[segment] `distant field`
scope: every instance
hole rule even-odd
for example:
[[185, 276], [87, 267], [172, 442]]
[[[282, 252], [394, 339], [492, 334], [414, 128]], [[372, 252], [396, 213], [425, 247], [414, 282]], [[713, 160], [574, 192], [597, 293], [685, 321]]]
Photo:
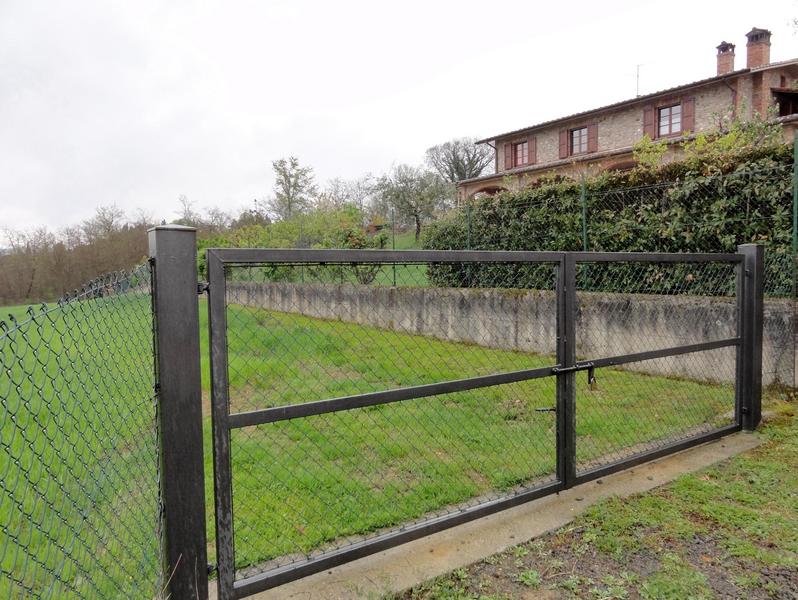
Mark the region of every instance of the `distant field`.
[[[19, 321], [27, 318], [29, 306], [25, 305], [20, 306], [12, 306], [0, 307], [0, 321], [9, 321], [9, 314]], [[38, 305], [35, 310], [38, 310]], [[51, 304], [47, 306], [53, 306]]]
[[[395, 239], [395, 246], [397, 250], [416, 249], [421, 249], [421, 242], [416, 242], [415, 238], [415, 234], [413, 230], [405, 232], [397, 233]], [[391, 233], [389, 231], [389, 247], [391, 247], [390, 238]]]
[[[411, 266], [404, 266], [395, 270], [396, 280], [396, 285], [403, 286], [425, 286], [429, 283], [427, 275], [427, 265]], [[421, 249], [421, 242], [415, 240], [414, 230], [397, 234], [394, 241], [396, 250], [412, 250]], [[389, 236], [388, 250], [392, 248], [392, 242]]]
[[[155, 473], [148, 439], [141, 438], [153, 416], [146, 373], [150, 366], [146, 296], [127, 301], [93, 300], [51, 312], [42, 329], [27, 329], [28, 340], [0, 335], [0, 356], [17, 384], [4, 388], [0, 469], [9, 474], [0, 503], [3, 530], [0, 556], [4, 573], [23, 573], [28, 584], [45, 586], [59, 573], [61, 598], [78, 595], [69, 589], [91, 590], [81, 566], [97, 563], [107, 573], [100, 584], [112, 590], [120, 584], [118, 575], [144, 568], [147, 549], [153, 550], [155, 522], [142, 517], [142, 507], [154, 501], [152, 479]], [[555, 413], [538, 411], [555, 405], [554, 378], [548, 378], [255, 427], [235, 432], [232, 437], [236, 562], [240, 568], [292, 553], [313, 551], [343, 537], [366, 534], [552, 474], [555, 464]], [[228, 312], [231, 400], [236, 411], [553, 364], [551, 357], [443, 341], [358, 325], [232, 306]], [[600, 373], [600, 389], [591, 393], [579, 388], [579, 459], [586, 461], [614, 450], [620, 426], [627, 444], [656, 440], [717, 419], [733, 407], [732, 388], [605, 369]], [[208, 526], [213, 538], [210, 418], [205, 417]], [[206, 306], [201, 306], [203, 386], [207, 415], [209, 391]], [[24, 532], [24, 543], [41, 562], [14, 552], [7, 532]], [[38, 344], [43, 333], [52, 352], [20, 355], [20, 344]], [[23, 464], [47, 498], [18, 476], [16, 463]], [[48, 502], [79, 528], [78, 536], [54, 516]], [[123, 328], [125, 323], [139, 323], [132, 340]], [[0, 308], [23, 318], [25, 307]], [[13, 596], [2, 579], [0, 596]], [[70, 553], [80, 558], [77, 562], [62, 558]], [[138, 554], [126, 549], [132, 539]], [[57, 390], [65, 376], [72, 382]], [[46, 433], [37, 420], [49, 423]], [[22, 433], [36, 437], [29, 444]], [[84, 339], [104, 341], [85, 345]], [[44, 525], [30, 527], [36, 518]], [[132, 369], [139, 377], [125, 377]]]

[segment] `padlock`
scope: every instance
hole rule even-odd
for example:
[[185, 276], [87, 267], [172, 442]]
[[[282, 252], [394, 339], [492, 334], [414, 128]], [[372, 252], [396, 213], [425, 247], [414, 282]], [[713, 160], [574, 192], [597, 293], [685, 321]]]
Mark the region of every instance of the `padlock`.
[[588, 372], [588, 387], [590, 391], [597, 391], [598, 389], [597, 381], [595, 375], [595, 367], [589, 367]]

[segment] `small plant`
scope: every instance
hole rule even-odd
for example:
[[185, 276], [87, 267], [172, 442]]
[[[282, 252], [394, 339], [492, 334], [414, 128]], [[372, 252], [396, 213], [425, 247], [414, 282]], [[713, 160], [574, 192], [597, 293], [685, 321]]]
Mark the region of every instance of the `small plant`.
[[746, 588], [753, 588], [758, 587], [761, 583], [761, 576], [757, 573], [750, 573], [736, 576], [732, 579], [737, 587]]
[[535, 570], [530, 569], [522, 572], [516, 577], [516, 581], [528, 587], [534, 588], [538, 588], [542, 582], [542, 578], [539, 572]]
[[595, 587], [590, 588], [589, 593], [598, 600], [625, 600], [628, 596], [628, 592], [623, 586], [610, 586], [605, 588]]
[[515, 557], [520, 558], [522, 558], [528, 555], [530, 551], [529, 549], [523, 546], [518, 546], [513, 549], [513, 553]]
[[560, 587], [574, 594], [578, 592], [580, 585], [587, 582], [585, 579], [577, 575], [573, 575], [559, 583]]

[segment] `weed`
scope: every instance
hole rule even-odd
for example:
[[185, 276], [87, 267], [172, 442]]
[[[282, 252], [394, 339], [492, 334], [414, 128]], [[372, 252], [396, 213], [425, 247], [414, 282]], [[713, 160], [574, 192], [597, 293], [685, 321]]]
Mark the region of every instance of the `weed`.
[[542, 582], [542, 578], [539, 572], [535, 570], [530, 569], [522, 572], [516, 577], [516, 581], [528, 587], [534, 588], [538, 588]]

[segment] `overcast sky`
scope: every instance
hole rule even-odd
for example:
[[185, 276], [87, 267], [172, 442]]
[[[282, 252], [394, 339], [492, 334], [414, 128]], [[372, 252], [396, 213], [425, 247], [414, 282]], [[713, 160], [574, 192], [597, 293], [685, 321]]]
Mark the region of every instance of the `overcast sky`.
[[89, 217], [98, 205], [115, 204], [131, 213], [139, 207], [156, 218], [174, 218], [178, 195], [185, 194], [200, 207], [215, 205], [233, 211], [271, 193], [271, 160], [292, 154], [314, 168], [320, 185], [329, 178], [379, 174], [398, 162], [421, 163], [425, 148], [454, 137], [473, 135], [483, 137], [634, 96], [638, 63], [641, 94], [715, 75], [715, 46], [723, 40], [737, 44], [737, 67], [745, 67], [745, 33], [754, 25], [772, 30], [772, 61], [798, 57], [798, 39], [790, 22], [798, 13], [795, 0], [656, 1], [626, 0], [540, 2], [508, 0], [497, 2], [461, 0], [218, 1], [0, 0], [0, 227], [62, 226]]

